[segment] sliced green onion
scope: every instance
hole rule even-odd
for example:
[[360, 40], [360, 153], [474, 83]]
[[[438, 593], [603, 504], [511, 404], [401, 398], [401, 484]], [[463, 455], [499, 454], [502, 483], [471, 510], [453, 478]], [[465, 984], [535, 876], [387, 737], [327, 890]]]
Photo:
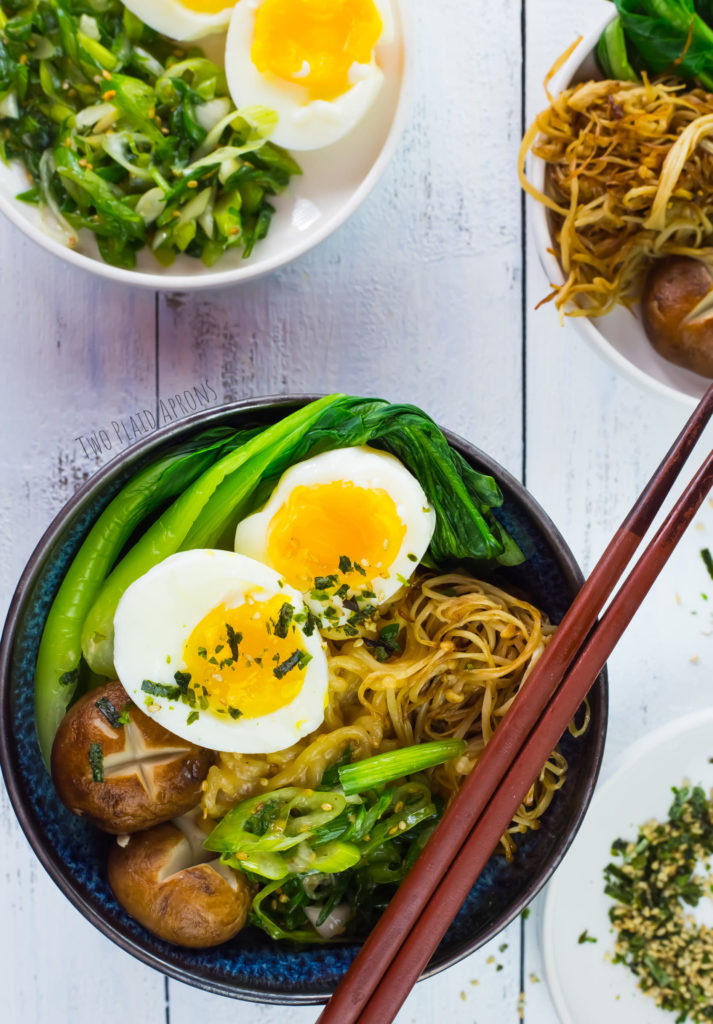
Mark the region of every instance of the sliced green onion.
[[357, 762], [339, 767], [338, 773], [345, 795], [349, 796], [404, 777], [410, 774], [430, 768], [463, 754], [467, 745], [463, 740], [446, 739], [419, 744], [373, 756]]

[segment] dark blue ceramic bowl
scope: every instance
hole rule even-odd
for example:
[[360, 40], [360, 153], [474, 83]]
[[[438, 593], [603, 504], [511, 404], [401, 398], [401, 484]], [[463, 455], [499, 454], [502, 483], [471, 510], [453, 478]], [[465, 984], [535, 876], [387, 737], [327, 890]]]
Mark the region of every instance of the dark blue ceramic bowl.
[[[121, 947], [149, 965], [181, 981], [225, 995], [265, 1002], [302, 1004], [326, 1001], [356, 954], [354, 944], [297, 949], [270, 941], [263, 933], [246, 928], [231, 943], [206, 951], [181, 949], [157, 939], [128, 917], [113, 897], [106, 878], [106, 854], [111, 839], [68, 812], [58, 801], [41, 761], [34, 731], [33, 678], [38, 645], [47, 613], [62, 576], [88, 530], [105, 506], [136, 470], [169, 446], [208, 426], [271, 421], [307, 401], [306, 397], [256, 399], [204, 412], [160, 430], [97, 472], [61, 511], [43, 537], [23, 573], [10, 608], [0, 648], [0, 760], [12, 803], [31, 845], [54, 881], [86, 918]], [[607, 690], [604, 674], [591, 692], [591, 724], [585, 735], [577, 740], [565, 733], [560, 746], [569, 763], [568, 779], [544, 817], [540, 830], [519, 839], [517, 856], [512, 863], [494, 855], [425, 971], [428, 976], [448, 967], [489, 940], [517, 915], [547, 881], [575, 835], [590, 800], [601, 761], [606, 726]], [[451, 434], [448, 439], [474, 467], [496, 477], [506, 499], [499, 516], [528, 556], [525, 564], [504, 574], [505, 582], [524, 591], [557, 623], [583, 580], [566, 543], [541, 508], [515, 479], [480, 451]]]

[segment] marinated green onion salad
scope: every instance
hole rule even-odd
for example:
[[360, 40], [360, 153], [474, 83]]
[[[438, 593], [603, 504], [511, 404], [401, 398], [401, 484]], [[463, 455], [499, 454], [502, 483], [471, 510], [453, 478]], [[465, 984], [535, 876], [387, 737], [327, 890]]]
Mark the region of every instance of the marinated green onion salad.
[[[245, 800], [229, 811], [203, 844], [207, 849], [220, 853], [223, 862], [246, 873], [260, 888], [253, 900], [249, 921], [272, 937], [300, 942], [325, 941], [342, 934], [360, 935], [369, 929], [384, 909], [432, 833], [442, 814], [442, 802], [432, 795], [425, 776], [411, 774], [462, 755], [467, 745], [461, 740], [449, 739], [418, 744], [349, 764], [348, 749], [342, 763], [325, 771], [320, 789], [309, 790], [289, 786]], [[401, 779], [396, 785], [386, 787], [385, 783]]]
[[116, 0], [2, 0], [0, 7], [0, 155], [4, 161], [21, 160], [33, 186], [17, 198], [44, 207], [68, 246], [75, 246], [82, 227], [94, 233], [102, 259], [114, 265], [133, 269], [137, 251], [148, 245], [159, 262], [167, 267], [182, 251], [212, 266], [227, 249], [238, 247], [246, 258], [267, 233], [274, 210], [268, 199], [282, 192], [300, 168], [288, 153], [266, 140], [277, 121], [274, 112], [262, 107], [235, 108], [229, 96], [224, 71], [194, 46], [186, 48], [154, 32]]
[[713, 851], [713, 806], [700, 787], [674, 789], [675, 797], [666, 822], [651, 821], [642, 826], [635, 841], [616, 839], [611, 850], [618, 860], [605, 867], [605, 892], [616, 901], [608, 913], [616, 934], [614, 962], [626, 965], [638, 978], [641, 989], [662, 1008], [676, 1013], [679, 1024], [689, 1020], [697, 1024], [713, 1020], [713, 930], [695, 921], [685, 908], [697, 906], [701, 898], [711, 891], [711, 878], [702, 876], [701, 865], [708, 869]]

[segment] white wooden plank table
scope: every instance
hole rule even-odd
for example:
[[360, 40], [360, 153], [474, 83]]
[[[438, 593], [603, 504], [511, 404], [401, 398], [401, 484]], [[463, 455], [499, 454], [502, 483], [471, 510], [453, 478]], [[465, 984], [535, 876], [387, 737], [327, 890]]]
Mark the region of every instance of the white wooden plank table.
[[[504, 0], [498, 3], [443, 1], [416, 4], [416, 93], [410, 123], [386, 177], [352, 220], [313, 252], [272, 276], [234, 289], [208, 293], [157, 295], [120, 287], [58, 263], [5, 222], [0, 224], [0, 351], [0, 614], [4, 611], [26, 559], [53, 515], [82, 481], [125, 446], [111, 426], [188, 390], [207, 384], [216, 403], [266, 393], [342, 390], [413, 402], [484, 449], [527, 483], [561, 529], [586, 572], [685, 418], [685, 410], [615, 375], [549, 307], [533, 312], [548, 287], [529, 240], [514, 168], [522, 127], [545, 102], [540, 83], [550, 64], [579, 32], [587, 31], [605, 9], [603, 0]], [[190, 1024], [198, 1018], [216, 1024], [277, 1024], [288, 1013], [293, 1024], [315, 1022], [319, 1009], [266, 1007], [210, 995], [166, 979], [121, 952], [88, 924], [60, 894], [35, 860], [2, 791], [0, 800], [0, 962], [5, 983], [0, 1018], [6, 1024], [125, 1024]], [[707, 581], [697, 550], [713, 541], [713, 512], [707, 507], [641, 610], [611, 663], [611, 719], [603, 777], [629, 743], [670, 717], [710, 703], [711, 621], [702, 596]], [[441, 1018], [465, 1024], [555, 1024], [556, 1015], [545, 988], [538, 944], [538, 914], [516, 922], [480, 952], [417, 988], [399, 1015], [399, 1024], [424, 1024]], [[93, 455], [88, 438], [106, 429], [112, 448]]]

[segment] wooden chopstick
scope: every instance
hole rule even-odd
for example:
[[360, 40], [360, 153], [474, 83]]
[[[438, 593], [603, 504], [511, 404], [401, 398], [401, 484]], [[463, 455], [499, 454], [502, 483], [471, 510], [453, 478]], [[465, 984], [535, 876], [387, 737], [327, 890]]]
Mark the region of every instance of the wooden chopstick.
[[319, 1024], [350, 1024], [355, 1023], [441, 881], [520, 751], [565, 672], [593, 626], [598, 615], [651, 523], [713, 412], [713, 388], [712, 384], [620, 527], [580, 591], [513, 705], [517, 711], [506, 716], [484, 751], [479, 764], [463, 784], [431, 840], [427, 844], [319, 1018]]
[[505, 832], [517, 810], [593, 684], [615, 646], [693, 517], [713, 485], [713, 450], [616, 594], [529, 738], [503, 779], [496, 793], [448, 870], [363, 1011], [358, 1018], [358, 1024], [385, 1024], [392, 1021]]

